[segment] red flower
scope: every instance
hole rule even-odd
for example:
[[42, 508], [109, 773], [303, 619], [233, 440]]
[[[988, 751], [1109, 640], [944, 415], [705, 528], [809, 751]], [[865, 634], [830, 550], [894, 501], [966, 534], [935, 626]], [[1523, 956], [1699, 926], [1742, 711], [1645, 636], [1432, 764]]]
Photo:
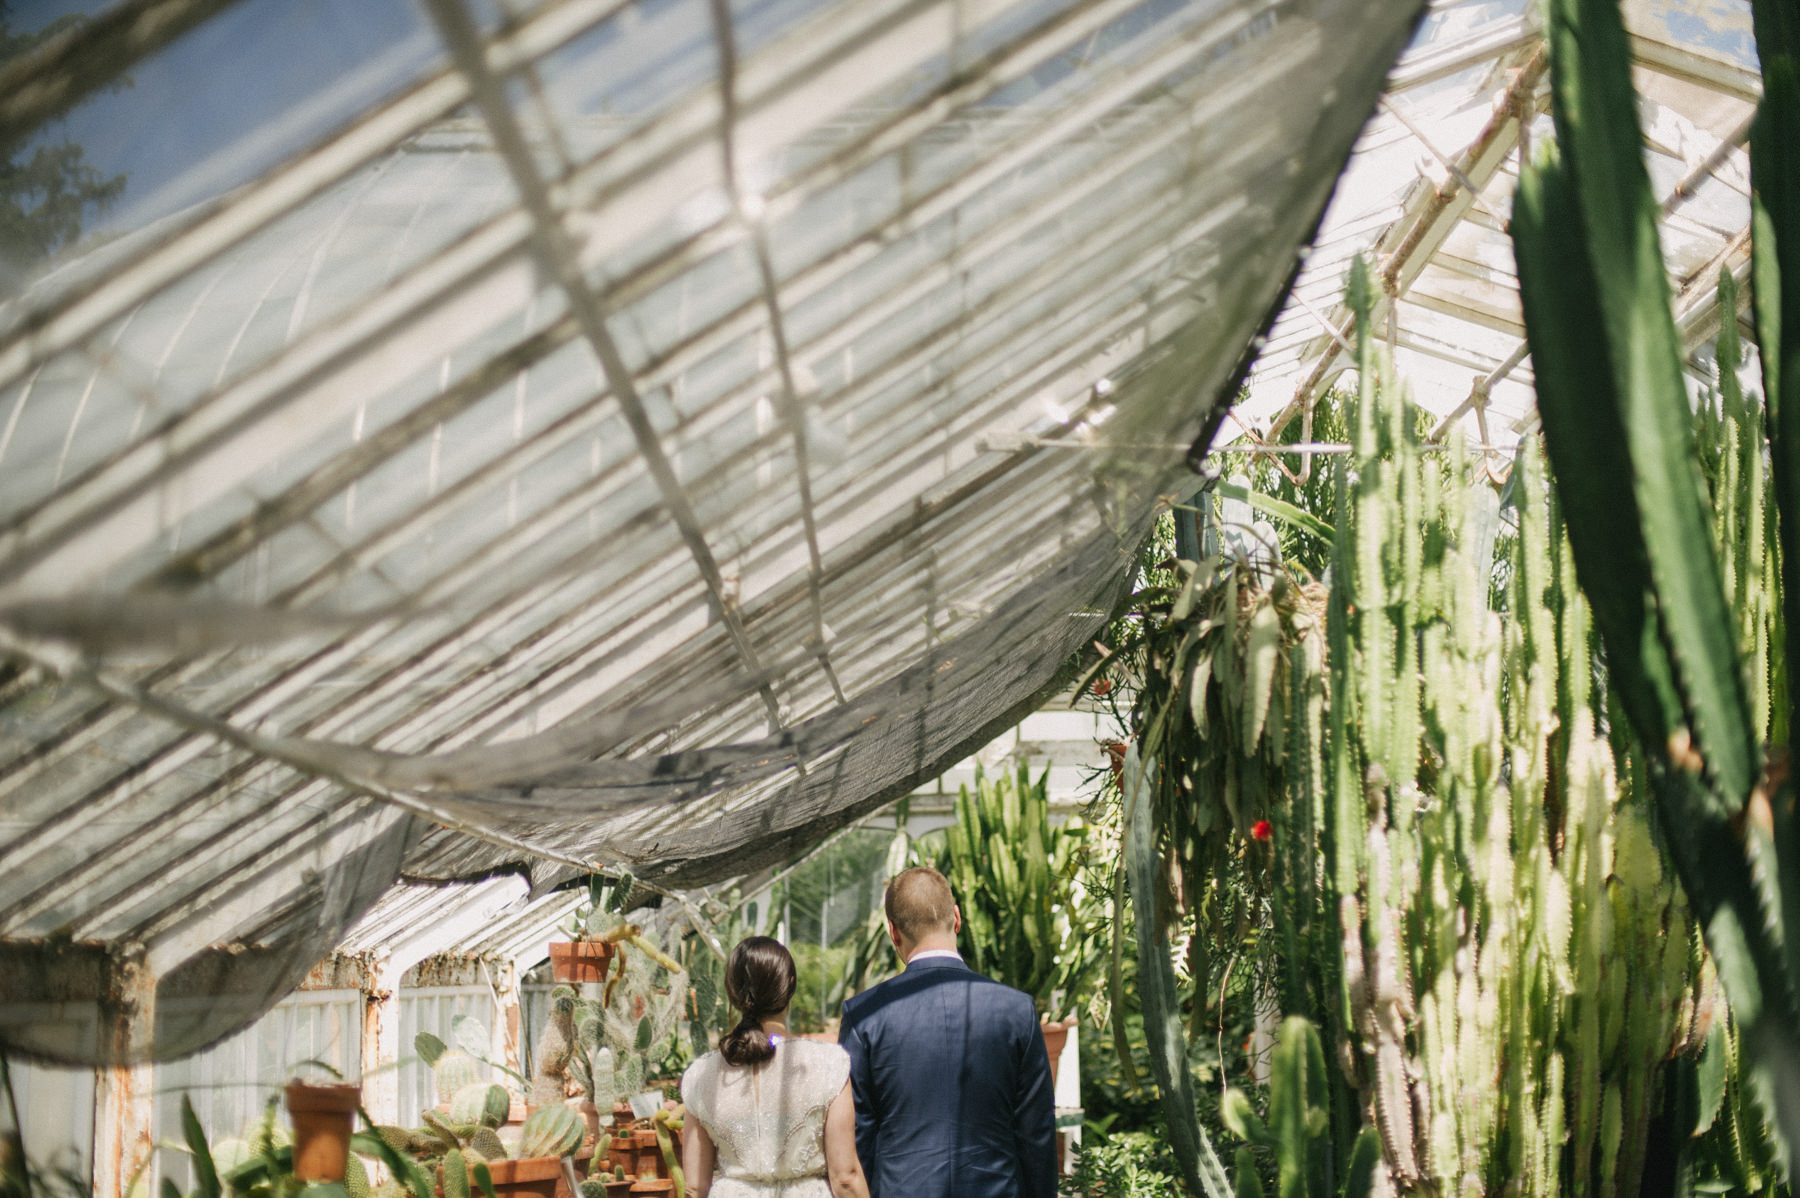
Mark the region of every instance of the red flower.
[[1253, 824], [1250, 834], [1253, 839], [1259, 841], [1266, 841], [1270, 839], [1272, 834], [1271, 824], [1266, 820], [1258, 820]]
[[1109, 693], [1112, 688], [1111, 682], [1105, 678], [1099, 678], [1092, 684], [1092, 693], [1098, 697], [1103, 697]]

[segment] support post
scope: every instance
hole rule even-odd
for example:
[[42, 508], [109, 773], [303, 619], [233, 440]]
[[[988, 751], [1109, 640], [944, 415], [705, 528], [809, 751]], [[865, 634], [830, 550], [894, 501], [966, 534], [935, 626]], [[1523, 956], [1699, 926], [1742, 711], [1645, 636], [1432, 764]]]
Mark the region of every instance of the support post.
[[391, 957], [384, 955], [370, 960], [364, 993], [360, 1063], [360, 1075], [364, 1107], [378, 1124], [398, 1124], [400, 1116], [398, 1061], [400, 1057], [400, 1017], [397, 978]]
[[156, 1007], [156, 980], [145, 963], [141, 948], [117, 953], [112, 958], [99, 1010], [104, 1035], [117, 1060], [141, 1059], [141, 1063], [100, 1067], [96, 1069], [95, 1124], [92, 1182], [95, 1198], [128, 1198], [128, 1193], [145, 1196], [151, 1192], [151, 1156], [154, 1149], [154, 1068], [147, 1058], [154, 1042]]

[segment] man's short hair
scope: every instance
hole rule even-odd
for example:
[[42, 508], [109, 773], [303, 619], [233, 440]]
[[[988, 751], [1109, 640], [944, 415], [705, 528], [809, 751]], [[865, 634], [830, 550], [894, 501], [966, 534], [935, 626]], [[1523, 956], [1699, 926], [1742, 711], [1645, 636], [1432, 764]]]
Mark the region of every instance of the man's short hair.
[[939, 872], [927, 865], [908, 869], [895, 876], [887, 886], [884, 905], [887, 919], [902, 936], [913, 943], [931, 933], [953, 933], [955, 929], [955, 903], [949, 883]]

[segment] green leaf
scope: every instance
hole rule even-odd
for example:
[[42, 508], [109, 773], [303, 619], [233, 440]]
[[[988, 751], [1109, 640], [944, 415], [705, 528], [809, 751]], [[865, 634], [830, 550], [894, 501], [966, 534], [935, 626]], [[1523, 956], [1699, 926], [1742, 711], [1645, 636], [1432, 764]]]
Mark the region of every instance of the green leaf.
[[221, 1188], [217, 1171], [204, 1131], [193, 1108], [190, 1098], [184, 1092], [181, 1102], [181, 1121], [185, 1140], [192, 1155], [197, 1185], [197, 1194], [202, 1198], [220, 1198]]
[[1222, 497], [1248, 503], [1255, 509], [1329, 542], [1336, 535], [1332, 526], [1300, 508], [1280, 499], [1260, 493], [1238, 484], [1221, 481], [1213, 488]]
[[1246, 755], [1254, 754], [1265, 724], [1279, 660], [1280, 620], [1272, 602], [1260, 602], [1251, 618], [1245, 655], [1244, 711], [1241, 723], [1242, 749]]

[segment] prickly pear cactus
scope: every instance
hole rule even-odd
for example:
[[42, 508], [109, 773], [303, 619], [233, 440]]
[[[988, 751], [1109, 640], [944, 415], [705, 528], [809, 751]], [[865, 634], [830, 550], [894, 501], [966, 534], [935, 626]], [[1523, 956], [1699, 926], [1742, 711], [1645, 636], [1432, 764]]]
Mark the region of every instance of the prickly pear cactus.
[[584, 1126], [578, 1115], [566, 1105], [558, 1103], [536, 1109], [527, 1118], [523, 1127], [518, 1149], [518, 1159], [524, 1159], [563, 1155], [574, 1151], [579, 1145], [584, 1133]]
[[467, 1163], [461, 1151], [453, 1148], [445, 1156], [441, 1164], [443, 1198], [470, 1198], [470, 1180]]
[[507, 1149], [493, 1128], [483, 1127], [476, 1130], [468, 1145], [468, 1152], [484, 1161], [497, 1161], [507, 1159]]
[[506, 1122], [511, 1100], [505, 1088], [498, 1085], [478, 1082], [459, 1089], [451, 1099], [449, 1114], [451, 1124], [471, 1124], [493, 1128], [499, 1127]]

